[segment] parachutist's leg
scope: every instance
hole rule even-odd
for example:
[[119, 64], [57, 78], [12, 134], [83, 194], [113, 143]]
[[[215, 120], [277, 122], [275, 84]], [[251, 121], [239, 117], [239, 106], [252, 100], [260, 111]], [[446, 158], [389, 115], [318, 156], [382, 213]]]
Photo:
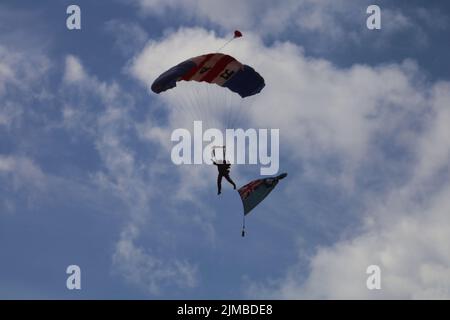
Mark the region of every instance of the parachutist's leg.
[[236, 185], [232, 180], [229, 175], [225, 175], [226, 180], [231, 184], [232, 184], [234, 189], [236, 189]]
[[221, 194], [221, 186], [222, 176], [220, 173], [217, 178], [217, 185], [218, 191], [218, 195]]

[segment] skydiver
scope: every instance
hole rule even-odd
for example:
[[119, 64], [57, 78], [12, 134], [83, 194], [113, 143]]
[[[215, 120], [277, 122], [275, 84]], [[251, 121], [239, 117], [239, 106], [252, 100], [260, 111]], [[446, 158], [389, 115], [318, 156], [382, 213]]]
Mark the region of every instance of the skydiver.
[[236, 185], [232, 180], [229, 175], [230, 171], [230, 166], [232, 166], [225, 161], [227, 160], [223, 160], [221, 164], [220, 161], [216, 162], [212, 160], [214, 165], [216, 165], [218, 169], [218, 174], [217, 181], [218, 193], [216, 194], [220, 195], [221, 193], [221, 187], [222, 177], [226, 177], [224, 178], [232, 185], [234, 189], [236, 189]]

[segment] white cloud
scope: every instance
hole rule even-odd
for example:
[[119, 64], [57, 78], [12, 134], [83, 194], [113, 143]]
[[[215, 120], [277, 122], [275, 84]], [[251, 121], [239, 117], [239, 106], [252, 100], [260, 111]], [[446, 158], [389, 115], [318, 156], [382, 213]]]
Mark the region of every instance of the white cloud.
[[47, 98], [49, 95], [42, 86], [46, 78], [45, 78], [51, 66], [48, 59], [43, 55], [37, 52], [28, 52], [0, 44], [0, 128], [4, 128], [9, 131], [13, 127], [18, 127], [21, 123], [25, 108], [30, 104], [29, 99], [41, 100]]
[[[445, 196], [450, 189], [448, 182], [438, 182], [433, 179], [438, 171], [447, 178], [450, 140], [446, 124], [448, 120], [448, 83], [427, 84], [421, 83], [421, 69], [413, 62], [406, 59], [403, 63], [377, 66], [357, 65], [344, 69], [337, 68], [327, 61], [304, 56], [302, 49], [290, 43], [276, 43], [269, 47], [262, 44], [257, 36], [247, 33], [247, 37], [226, 50], [242, 61], [250, 64], [264, 76], [267, 86], [255, 99], [252, 113], [253, 125], [281, 128], [283, 150], [289, 150], [285, 156], [288, 161], [301, 162], [305, 173], [304, 178], [321, 183], [332, 181], [331, 186], [340, 192], [360, 194], [367, 204], [361, 215], [364, 219], [361, 232], [351, 234], [334, 245], [319, 249], [309, 260], [309, 275], [301, 277], [297, 276], [306, 271], [304, 257], [301, 253], [298, 265], [292, 266], [278, 284], [265, 287], [266, 283], [256, 284], [249, 295], [291, 298], [440, 298], [447, 297], [450, 284], [447, 278], [450, 255], [448, 233], [450, 220], [446, 217], [450, 204]], [[159, 42], [153, 41], [136, 58], [130, 68], [131, 73], [147, 87], [160, 72], [172, 65], [198, 53], [210, 51], [225, 40], [199, 29], [180, 29]], [[383, 273], [382, 292], [368, 291], [365, 286], [366, 277], [365, 270], [369, 264], [380, 264]], [[360, 189], [359, 178], [374, 175], [383, 180], [384, 188], [377, 191]], [[400, 180], [386, 172], [375, 172], [370, 166], [403, 173], [407, 178]], [[341, 165], [337, 171], [328, 171], [324, 158]], [[399, 156], [395, 157], [388, 153], [383, 143], [398, 149]], [[411, 158], [405, 162], [399, 160], [403, 151], [412, 154]], [[175, 126], [178, 120], [172, 119], [168, 126]], [[294, 201], [289, 207], [295, 208], [299, 204]], [[290, 189], [297, 188], [290, 182]], [[151, 135], [158, 140], [160, 136]]]
[[120, 51], [127, 55], [132, 54], [136, 51], [137, 48], [142, 48], [147, 41], [148, 35], [146, 31], [136, 23], [123, 22], [119, 20], [109, 20], [105, 25], [105, 31], [109, 33], [114, 36], [115, 40], [115, 44]]
[[426, 130], [419, 140], [418, 145], [419, 155], [418, 160], [419, 162], [415, 173], [417, 179], [436, 178], [434, 175], [443, 167], [447, 166], [450, 162], [450, 129], [448, 125], [450, 118], [450, 110], [448, 106], [450, 105], [450, 83], [446, 82], [441, 82], [432, 87], [430, 98], [432, 105], [430, 112], [426, 116], [429, 120], [426, 124]]
[[242, 1], [234, 0], [230, 1], [192, 0], [185, 1], [173, 0], [168, 1], [156, 0], [132, 0], [131, 2], [138, 6], [145, 12], [151, 15], [156, 14], [160, 15], [166, 14], [168, 10], [175, 10], [182, 13], [185, 16], [211, 22], [228, 30], [235, 28], [241, 28], [245, 30], [255, 30], [259, 29], [262, 33], [269, 34], [276, 34], [284, 30], [288, 27], [294, 25], [311, 30], [330, 31], [340, 26], [333, 17], [332, 13], [346, 10], [347, 8], [355, 5], [355, 3], [349, 5], [347, 1], [336, 1], [331, 5], [325, 1], [310, 1], [312, 0], [274, 2], [265, 0], [253, 1]]
[[1, 107], [0, 108], [0, 126], [3, 126], [8, 129], [12, 126], [11, 125], [17, 121], [19, 121], [23, 112], [23, 108], [19, 105], [18, 104], [14, 104], [10, 101], [4, 101]]
[[[300, 245], [299, 263], [290, 268], [277, 284], [267, 287], [264, 281], [254, 285], [263, 295], [288, 298], [299, 297], [342, 298], [348, 297], [387, 298], [400, 297], [413, 298], [448, 297], [449, 280], [448, 219], [446, 214], [450, 205], [446, 196], [450, 190], [446, 181], [448, 174], [449, 141], [448, 122], [448, 83], [428, 85], [416, 83], [421, 70], [411, 62], [376, 67], [357, 65], [344, 69], [337, 68], [328, 61], [306, 57], [301, 47], [288, 42], [279, 42], [267, 47], [256, 33], [246, 32], [244, 37], [226, 48], [226, 52], [255, 67], [266, 78], [267, 86], [248, 112], [252, 116], [251, 125], [282, 128], [283, 152], [286, 162], [301, 164], [303, 172], [297, 175], [315, 183], [329, 183], [336, 191], [359, 194], [366, 199], [368, 209], [360, 214], [364, 217], [363, 230], [331, 246], [320, 248], [309, 260], [310, 273], [303, 277], [305, 259]], [[87, 73], [80, 60], [74, 56], [67, 56], [61, 94], [76, 92], [75, 99], [64, 100], [62, 112], [64, 124], [68, 130], [82, 129], [92, 137], [101, 158], [102, 170], [92, 176], [97, 184], [122, 199], [129, 209], [126, 213], [129, 221], [120, 236], [113, 259], [115, 268], [131, 283], [142, 286], [152, 294], [160, 293], [167, 286], [191, 288], [199, 284], [197, 267], [182, 258], [173, 260], [137, 242], [147, 221], [159, 221], [164, 213], [154, 211], [153, 202], [163, 200], [165, 191], [174, 191], [173, 202], [167, 212], [184, 204], [181, 200], [194, 203], [212, 181], [205, 178], [211, 174], [207, 170], [179, 168], [157, 163], [150, 166], [139, 159], [139, 154], [127, 140], [136, 131], [141, 141], [157, 143], [155, 159], [159, 159], [170, 146], [167, 139], [171, 127], [188, 123], [187, 119], [176, 112], [171, 112], [168, 125], [160, 125], [150, 120], [135, 127], [129, 112], [134, 109], [133, 100], [115, 83], [106, 83]], [[268, 1], [264, 19], [254, 14], [256, 2], [219, 3], [210, 1], [192, 2], [141, 0], [139, 4], [146, 10], [159, 11], [181, 7], [187, 15], [215, 22], [227, 30], [241, 28], [276, 34], [292, 23], [304, 30], [331, 34], [338, 39], [346, 35], [336, 17], [348, 13], [349, 7], [328, 5], [324, 2], [293, 1], [284, 6]], [[226, 41], [212, 33], [198, 28], [167, 32], [165, 39], [153, 41], [130, 63], [130, 73], [147, 88], [157, 75], [172, 65], [189, 57], [215, 50]], [[35, 70], [32, 62], [23, 64], [22, 57], [0, 48], [0, 71], [0, 96], [8, 91], [9, 85], [21, 86], [41, 78], [48, 66], [44, 59]], [[22, 157], [2, 156], [0, 160], [0, 174], [8, 178], [16, 188], [46, 180], [42, 172], [32, 160]], [[399, 185], [395, 183], [375, 194], [359, 189], [358, 180], [363, 175], [379, 175], [387, 183], [395, 179], [373, 169], [372, 164], [407, 172], [408, 178]], [[365, 267], [373, 263], [381, 264], [383, 275], [383, 291], [370, 293], [365, 288]], [[377, 142], [381, 141], [392, 145], [397, 144], [413, 154], [413, 160], [390, 163], [393, 159]], [[12, 112], [14, 104], [0, 105], [0, 124], [9, 126], [17, 116]], [[193, 220], [210, 230], [210, 222], [202, 211], [193, 215]], [[410, 20], [400, 15], [393, 15], [401, 28], [410, 28]], [[288, 181], [291, 196], [301, 191], [296, 183]], [[323, 159], [340, 164], [337, 173]], [[175, 181], [164, 182], [160, 175], [169, 174]], [[297, 197], [285, 206], [293, 208], [299, 205]], [[162, 99], [164, 108], [171, 101]], [[85, 104], [92, 97], [97, 103]], [[165, 237], [161, 232], [154, 237]], [[418, 121], [419, 129], [412, 127]]]
[[[149, 15], [179, 15], [189, 21], [195, 20], [200, 23], [209, 23], [219, 27], [229, 33], [236, 28], [257, 33], [262, 37], [277, 36], [285, 32], [301, 34], [302, 38], [309, 37], [315, 41], [308, 42], [309, 50], [329, 50], [331, 46], [354, 44], [360, 44], [366, 31], [367, 7], [374, 3], [370, 1], [350, 0], [336, 0], [332, 2], [324, 0], [287, 0], [281, 1], [259, 0], [242, 1], [238, 0], [223, 1], [217, 0], [130, 0], [124, 1], [138, 7], [141, 13]], [[420, 44], [427, 40], [422, 28], [423, 19], [418, 19], [415, 12], [406, 12], [387, 5], [381, 7], [382, 13], [383, 32], [375, 42], [378, 47], [380, 40], [388, 41], [390, 36], [397, 34], [406, 30], [420, 35]], [[427, 16], [426, 10], [419, 15]]]
[[80, 62], [77, 58], [71, 55], [70, 55], [66, 57], [65, 66], [64, 80], [69, 83], [77, 82], [81, 82], [82, 81], [86, 78], [86, 74], [83, 67]]
[[24, 205], [33, 206], [36, 200], [42, 196], [46, 190], [48, 179], [46, 175], [36, 163], [29, 158], [23, 156], [7, 155], [0, 154], [0, 180], [3, 194], [0, 197], [0, 210], [7, 212], [15, 212], [17, 204], [8, 197], [12, 194], [20, 194], [25, 201]]
[[43, 77], [48, 71], [51, 65], [48, 59], [43, 55], [38, 52], [27, 52], [23, 50], [14, 50], [6, 45], [0, 45], [0, 96], [9, 92], [7, 89], [8, 84], [12, 88], [23, 90], [27, 90], [38, 82], [42, 81]]
[[0, 155], [0, 174], [10, 175], [10, 181], [14, 189], [16, 190], [22, 187], [28, 188], [29, 187], [33, 187], [42, 188], [45, 184], [45, 175], [42, 171], [33, 161], [28, 158], [24, 157], [13, 156], [7, 155], [9, 156]]
[[[343, 112], [341, 116], [331, 113], [328, 122], [325, 115], [315, 119], [310, 116], [309, 121], [327, 123], [319, 129], [334, 130], [333, 134], [317, 141], [320, 147], [327, 139], [330, 150], [336, 147], [339, 153], [344, 151], [345, 157], [357, 157], [356, 165], [373, 161], [382, 153], [380, 167], [389, 167], [392, 159], [384, 158], [384, 151], [373, 147], [372, 142], [376, 136], [386, 139], [392, 144], [399, 143], [418, 160], [407, 173], [409, 177], [400, 190], [394, 189], [369, 196], [365, 229], [362, 234], [340, 242], [333, 246], [319, 249], [309, 262], [310, 273], [305, 277], [298, 276], [306, 269], [300, 264], [291, 268], [278, 285], [269, 286], [263, 295], [287, 298], [405, 298], [409, 299], [450, 298], [449, 266], [450, 256], [448, 232], [450, 227], [448, 194], [450, 190], [449, 182], [450, 136], [448, 129], [448, 83], [438, 83], [429, 88], [416, 87], [413, 76], [421, 70], [412, 71], [409, 67], [390, 66], [377, 69], [354, 67], [340, 79], [348, 85], [339, 86], [339, 82], [333, 81], [332, 88], [340, 88], [337, 97], [330, 91], [322, 95], [331, 98], [328, 103], [312, 103], [309, 107], [330, 105]], [[365, 288], [366, 269], [369, 264], [379, 264], [382, 270], [382, 292], [370, 291]], [[348, 179], [358, 167], [352, 166], [350, 171], [343, 175]], [[340, 95], [352, 98], [344, 104], [340, 104]], [[425, 126], [423, 130], [412, 129], [418, 122]], [[304, 157], [316, 153], [308, 149], [303, 151]], [[406, 170], [403, 162], [396, 164], [398, 170]], [[305, 135], [310, 140], [318, 130]], [[321, 77], [329, 77], [326, 72], [321, 71]], [[318, 157], [326, 149], [319, 148]], [[312, 80], [308, 85], [320, 85]], [[346, 136], [346, 126], [352, 127]], [[354, 190], [364, 196], [364, 190]], [[384, 177], [384, 181], [390, 181], [391, 177]], [[259, 294], [251, 290], [250, 295]], [[363, 174], [373, 174], [364, 170]], [[321, 174], [316, 174], [316, 178], [321, 178]]]
[[[1, 63], [0, 66], [0, 79], [2, 79], [2, 83], [13, 80], [14, 78], [14, 73], [8, 65], [4, 63]], [[1, 86], [4, 87], [4, 85]]]
[[[302, 275], [303, 268], [298, 265], [291, 268], [283, 279], [268, 287], [255, 286], [247, 293], [251, 296], [291, 299], [337, 299], [450, 299], [450, 254], [449, 237], [450, 220], [448, 216], [450, 187], [448, 186], [426, 201], [430, 203], [422, 207], [414, 202], [413, 195], [400, 192], [392, 192], [389, 199], [369, 214], [369, 220], [376, 218], [377, 222], [367, 222], [365, 231], [360, 235], [348, 240], [341, 241], [330, 247], [320, 248], [309, 262], [309, 273], [306, 277]], [[368, 290], [366, 286], [367, 275], [366, 268], [373, 264], [381, 267], [381, 290]]]
[[134, 225], [129, 225], [122, 233], [114, 254], [113, 259], [114, 264], [117, 269], [126, 280], [137, 287], [142, 288], [153, 295], [160, 295], [163, 287], [176, 285], [180, 288], [191, 288], [197, 285], [197, 269], [187, 262], [172, 258], [166, 261], [156, 255], [146, 252], [143, 248], [137, 247], [134, 242], [138, 235], [138, 229]]
[[[101, 189], [120, 199], [127, 209], [125, 213], [127, 222], [115, 247], [113, 258], [113, 265], [114, 271], [122, 276], [129, 283], [136, 286], [153, 295], [163, 294], [168, 287], [173, 286], [179, 288], [193, 288], [197, 283], [197, 276], [196, 269], [188, 260], [163, 258], [154, 248], [145, 248], [137, 244], [142, 228], [151, 229], [151, 221], [156, 222], [160, 215], [154, 207], [153, 203], [163, 195], [167, 184], [162, 181], [156, 185], [151, 177], [161, 175], [161, 165], [154, 163], [150, 165], [137, 158], [137, 150], [128, 145], [129, 136], [139, 129], [130, 115], [134, 105], [134, 100], [116, 83], [109, 84], [101, 81], [85, 72], [80, 60], [70, 55], [67, 59], [65, 75], [76, 74], [63, 78], [74, 80], [76, 85], [64, 85], [63, 89], [69, 98], [73, 90], [77, 91], [76, 99], [66, 99], [63, 114], [66, 128], [78, 132], [80, 128], [91, 137], [100, 157], [102, 166], [101, 170], [92, 175], [93, 182]], [[91, 104], [84, 101], [100, 100], [93, 113]], [[159, 236], [155, 235], [154, 243], [159, 242]], [[76, 76], [81, 73], [82, 77]]]
[[[316, 160], [325, 154], [346, 153], [346, 162], [349, 166], [347, 173], [351, 174], [356, 163], [366, 156], [370, 142], [374, 134], [385, 128], [387, 124], [395, 126], [402, 121], [402, 115], [405, 110], [402, 104], [406, 103], [416, 110], [424, 101], [424, 97], [416, 92], [410, 81], [417, 69], [413, 63], [407, 61], [402, 65], [389, 65], [377, 68], [361, 65], [356, 65], [349, 69], [337, 69], [326, 60], [305, 58], [302, 48], [288, 42], [275, 44], [270, 47], [265, 47], [256, 35], [250, 33], [225, 50], [246, 64], [250, 64], [265, 77], [266, 85], [261, 94], [249, 99], [252, 102], [240, 111], [241, 116], [251, 113], [254, 125], [281, 128], [282, 142], [291, 146], [290, 152], [301, 159]], [[131, 64], [130, 71], [147, 89], [158, 75], [170, 67], [192, 56], [211, 51], [225, 41], [203, 30], [182, 28], [176, 32], [169, 35], [161, 42], [151, 41]], [[182, 110], [174, 109], [169, 127], [187, 126], [187, 122], [192, 120], [187, 111], [197, 112], [192, 105]], [[178, 104], [171, 97], [178, 92], [180, 97], [189, 96], [189, 92], [181, 91], [184, 84], [179, 82], [179, 88], [159, 95], [168, 108]], [[202, 112], [201, 117], [208, 120], [210, 115]], [[219, 97], [214, 99], [215, 103], [222, 103]], [[212, 109], [211, 104], [205, 103], [207, 109]], [[394, 113], [389, 113], [389, 108], [394, 108]], [[272, 112], [279, 108], [284, 112]]]

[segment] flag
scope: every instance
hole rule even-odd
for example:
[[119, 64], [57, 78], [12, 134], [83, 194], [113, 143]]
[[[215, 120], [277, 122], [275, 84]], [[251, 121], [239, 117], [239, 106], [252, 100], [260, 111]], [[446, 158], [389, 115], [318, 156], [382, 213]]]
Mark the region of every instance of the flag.
[[268, 194], [272, 191], [281, 179], [285, 178], [288, 174], [284, 173], [278, 176], [254, 180], [240, 188], [238, 191], [242, 200], [244, 209], [244, 215], [246, 215], [262, 201], [266, 198]]

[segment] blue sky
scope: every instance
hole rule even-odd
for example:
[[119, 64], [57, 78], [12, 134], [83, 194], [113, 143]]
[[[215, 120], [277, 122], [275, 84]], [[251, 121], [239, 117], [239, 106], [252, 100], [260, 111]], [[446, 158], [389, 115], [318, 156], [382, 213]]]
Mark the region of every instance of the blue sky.
[[[82, 13], [82, 30], [70, 31], [66, 28], [66, 8], [72, 1], [3, 1], [0, 5], [0, 298], [123, 299], [362, 298], [450, 298], [449, 199], [450, 116], [449, 47], [449, 6], [441, 1], [381, 1], [382, 30], [371, 31], [366, 28], [366, 9], [370, 1], [233, 1], [119, 0], [115, 1], [77, 1]], [[216, 169], [205, 165], [176, 167], [170, 160], [170, 132], [180, 126], [190, 126], [185, 113], [171, 107], [171, 99], [149, 93], [148, 87], [160, 72], [183, 59], [217, 49], [239, 28], [245, 36], [226, 47], [226, 52], [255, 67], [264, 77], [267, 85], [246, 112], [249, 127], [280, 128], [280, 170], [290, 174], [248, 218], [248, 237], [240, 238], [242, 203], [227, 183], [220, 198], [215, 194]], [[370, 291], [365, 287], [367, 265], [378, 264], [382, 271], [382, 290]], [[69, 291], [65, 286], [67, 265], [79, 264], [82, 274], [82, 290]], [[259, 176], [259, 166], [234, 166], [232, 175], [240, 186]]]

